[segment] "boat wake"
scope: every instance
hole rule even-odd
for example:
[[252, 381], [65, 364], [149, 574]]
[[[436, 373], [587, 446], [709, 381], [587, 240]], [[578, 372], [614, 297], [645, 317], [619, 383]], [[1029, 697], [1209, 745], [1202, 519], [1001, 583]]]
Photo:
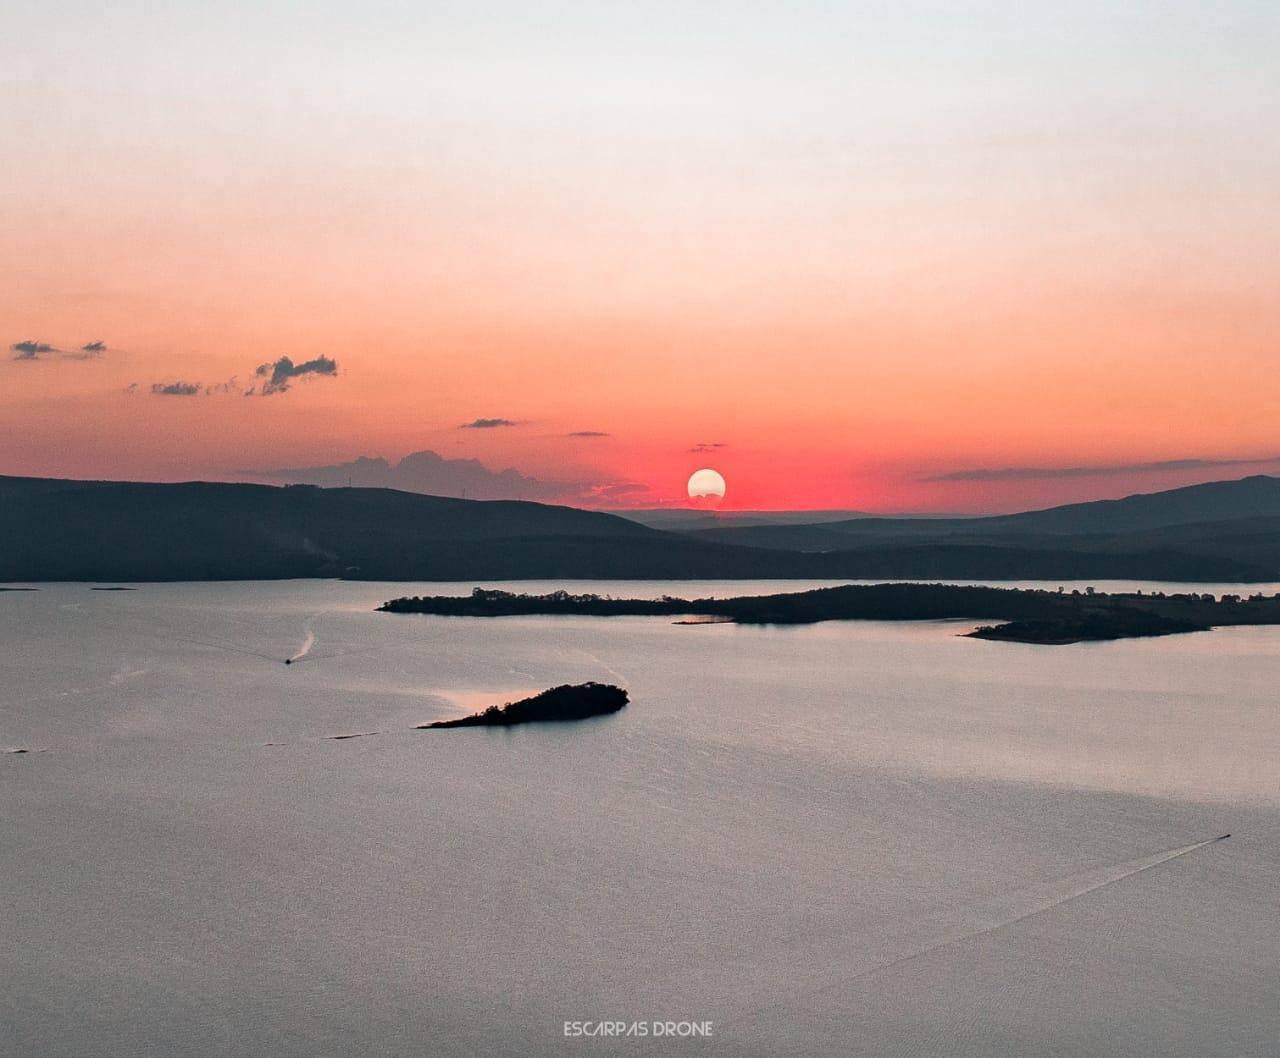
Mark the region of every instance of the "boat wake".
[[304, 640], [298, 651], [286, 660], [286, 664], [292, 664], [302, 660], [307, 656], [315, 645], [316, 639], [314, 632], [308, 622]]
[[1224, 841], [1231, 836], [1228, 832], [1219, 836], [1026, 887], [990, 900], [967, 906], [920, 924], [901, 939], [899, 953], [826, 983], [811, 982], [811, 986], [726, 1020], [726, 1024], [749, 1022], [820, 997], [843, 991], [874, 975], [897, 968], [944, 948], [1006, 928], [1211, 845]]

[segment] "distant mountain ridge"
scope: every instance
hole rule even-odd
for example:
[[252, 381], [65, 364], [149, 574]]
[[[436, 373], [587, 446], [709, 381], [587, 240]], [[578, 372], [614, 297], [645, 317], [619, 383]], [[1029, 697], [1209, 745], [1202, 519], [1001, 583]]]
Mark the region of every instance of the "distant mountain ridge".
[[1280, 477], [1257, 475], [1240, 479], [1199, 484], [1155, 493], [1137, 494], [1118, 499], [1083, 502], [1016, 514], [969, 518], [940, 518], [922, 519], [869, 517], [799, 525], [746, 526], [699, 530], [694, 536], [718, 542], [793, 550], [826, 551], [862, 546], [887, 539], [999, 541], [1014, 537], [1107, 536], [1153, 532], [1179, 526], [1222, 524], [1245, 519], [1280, 518]]
[[209, 483], [165, 484], [0, 477], [0, 582], [217, 580], [322, 577], [392, 580], [635, 579], [1128, 579], [1255, 582], [1280, 579], [1280, 480], [1256, 478], [1121, 500], [990, 519], [859, 519], [822, 525], [774, 525], [693, 532], [661, 531], [612, 514], [524, 501], [481, 501], [436, 497], [387, 489]]
[[979, 520], [1023, 530], [1062, 533], [1097, 532], [1130, 532], [1207, 522], [1223, 522], [1246, 518], [1280, 518], [1280, 478], [1267, 475], [1254, 475], [1245, 478], [1204, 483], [1153, 493], [1134, 494], [1120, 499], [1091, 501]]
[[864, 512], [848, 510], [762, 511], [724, 511], [677, 508], [623, 509], [616, 512], [620, 517], [657, 529], [688, 532], [701, 529], [755, 526], [816, 524], [875, 517]]

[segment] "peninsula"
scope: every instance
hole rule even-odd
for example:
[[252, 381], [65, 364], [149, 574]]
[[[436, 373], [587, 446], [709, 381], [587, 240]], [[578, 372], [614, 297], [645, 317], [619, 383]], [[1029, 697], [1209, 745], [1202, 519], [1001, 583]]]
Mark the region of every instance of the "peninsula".
[[995, 620], [1003, 623], [980, 627], [968, 634], [980, 639], [1049, 644], [1154, 636], [1205, 630], [1219, 626], [1280, 624], [1280, 596], [1216, 596], [1206, 593], [1108, 593], [916, 583], [889, 583], [872, 585], [850, 585], [774, 595], [689, 599], [667, 596], [654, 599], [625, 599], [560, 591], [540, 596], [477, 588], [468, 596], [423, 596], [392, 599], [378, 608], [384, 612], [476, 617], [527, 615], [655, 616], [709, 618], [741, 624], [804, 624], [830, 620]]

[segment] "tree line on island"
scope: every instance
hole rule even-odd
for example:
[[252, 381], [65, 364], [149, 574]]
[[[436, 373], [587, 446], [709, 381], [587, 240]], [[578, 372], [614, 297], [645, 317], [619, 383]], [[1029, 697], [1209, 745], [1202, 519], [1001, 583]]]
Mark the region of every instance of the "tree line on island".
[[430, 729], [489, 726], [506, 727], [529, 723], [556, 723], [577, 721], [618, 712], [628, 704], [628, 691], [616, 686], [589, 681], [578, 685], [560, 685], [523, 699], [500, 706], [493, 705], [479, 713], [460, 718], [420, 725], [419, 730]]
[[1205, 630], [1218, 626], [1280, 624], [1280, 596], [1195, 593], [1111, 593], [938, 584], [887, 583], [872, 585], [849, 585], [773, 595], [687, 599], [666, 595], [654, 599], [625, 598], [560, 591], [539, 595], [476, 587], [469, 596], [417, 596], [392, 599], [378, 608], [388, 613], [476, 617], [548, 615], [700, 617], [742, 624], [798, 625], [830, 620], [994, 620], [1002, 623], [981, 626], [968, 634], [979, 639], [1054, 644], [1164, 635]]

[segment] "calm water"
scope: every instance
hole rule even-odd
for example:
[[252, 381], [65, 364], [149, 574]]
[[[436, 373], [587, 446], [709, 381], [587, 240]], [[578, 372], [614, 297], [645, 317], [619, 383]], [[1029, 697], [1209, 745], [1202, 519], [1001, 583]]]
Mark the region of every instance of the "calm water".
[[[1274, 1055], [1280, 1035], [1280, 710], [1280, 629], [1241, 629], [1125, 643], [1046, 647], [967, 641], [962, 623], [838, 623], [787, 629], [673, 625], [662, 619], [513, 618], [491, 621], [374, 614], [389, 596], [473, 586], [289, 583], [156, 585], [114, 594], [74, 584], [0, 595], [0, 750], [0, 782], [0, 1054], [77, 1055]], [[617, 716], [577, 726], [419, 732], [413, 726], [556, 684], [588, 678], [625, 684], [634, 703]], [[564, 1021], [710, 1020], [712, 1039], [564, 1039]], [[567, 585], [622, 594], [725, 594], [780, 589], [740, 584]], [[1159, 863], [1159, 855], [1231, 831], [1232, 838]]]

